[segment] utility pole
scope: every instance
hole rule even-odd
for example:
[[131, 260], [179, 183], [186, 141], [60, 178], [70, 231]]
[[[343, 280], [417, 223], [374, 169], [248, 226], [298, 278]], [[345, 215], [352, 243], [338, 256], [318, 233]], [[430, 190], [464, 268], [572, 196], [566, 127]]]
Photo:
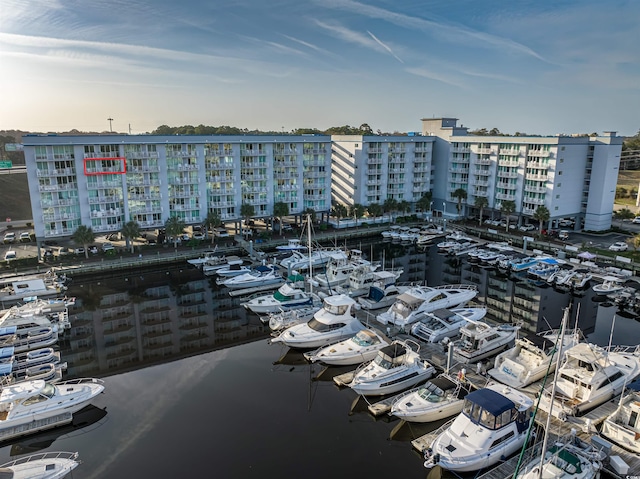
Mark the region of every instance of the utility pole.
[[107, 120], [109, 121], [110, 125], [110, 132], [112, 132], [112, 124], [113, 118], [109, 117]]

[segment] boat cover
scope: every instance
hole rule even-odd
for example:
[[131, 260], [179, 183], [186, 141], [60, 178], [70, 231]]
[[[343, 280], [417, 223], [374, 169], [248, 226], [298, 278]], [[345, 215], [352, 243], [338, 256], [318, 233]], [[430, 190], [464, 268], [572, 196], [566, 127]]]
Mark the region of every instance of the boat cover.
[[504, 412], [517, 407], [510, 399], [491, 389], [484, 388], [473, 392], [467, 395], [466, 399], [476, 404], [496, 417]]
[[402, 358], [406, 352], [406, 348], [401, 344], [395, 343], [381, 349], [380, 353], [391, 363], [397, 363], [402, 361], [398, 361], [398, 358]]
[[456, 313], [448, 309], [442, 308], [436, 310], [431, 313], [435, 316], [440, 319], [445, 320], [455, 315]]

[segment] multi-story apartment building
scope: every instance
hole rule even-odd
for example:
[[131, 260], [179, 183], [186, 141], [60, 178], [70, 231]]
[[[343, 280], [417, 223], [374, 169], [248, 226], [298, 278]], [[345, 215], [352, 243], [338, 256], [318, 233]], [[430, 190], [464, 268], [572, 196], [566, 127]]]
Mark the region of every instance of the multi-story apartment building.
[[309, 208], [319, 212], [327, 212], [330, 208], [331, 194], [330, 137], [313, 135], [291, 136], [164, 136], [136, 135], [80, 136], [28, 135], [23, 138], [35, 233], [39, 239], [71, 235], [81, 225], [91, 226], [95, 233], [118, 231], [128, 220], [134, 220], [144, 229], [160, 228], [170, 216], [175, 216], [190, 224], [202, 223], [209, 212], [216, 212], [223, 221], [238, 221], [241, 215], [241, 204], [251, 204], [256, 217], [272, 216], [274, 203], [285, 202], [291, 214], [298, 214]]
[[[391, 198], [415, 203], [427, 192], [431, 193], [433, 213], [451, 218], [478, 213], [476, 198], [487, 198], [485, 212], [491, 214], [500, 211], [504, 201], [512, 201], [516, 207], [513, 213], [519, 220], [532, 219], [538, 206], [544, 206], [550, 211], [550, 225], [562, 218], [573, 218], [577, 227], [596, 231], [610, 228], [621, 152], [622, 138], [609, 131], [598, 137], [575, 136], [472, 136], [452, 118], [422, 119], [422, 136], [333, 136], [332, 170], [332, 200], [349, 205], [357, 203], [367, 206]], [[457, 190], [464, 190], [466, 197], [458, 200]]]

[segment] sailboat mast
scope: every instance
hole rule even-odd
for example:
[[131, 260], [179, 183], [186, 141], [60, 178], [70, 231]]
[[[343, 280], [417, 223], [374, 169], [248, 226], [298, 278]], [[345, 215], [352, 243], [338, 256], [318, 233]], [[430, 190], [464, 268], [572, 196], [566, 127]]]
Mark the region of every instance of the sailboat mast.
[[307, 214], [307, 243], [309, 266], [310, 289], [310, 293], [313, 293], [313, 270], [312, 266], [313, 266], [312, 256], [311, 233], [311, 223], [310, 214]]

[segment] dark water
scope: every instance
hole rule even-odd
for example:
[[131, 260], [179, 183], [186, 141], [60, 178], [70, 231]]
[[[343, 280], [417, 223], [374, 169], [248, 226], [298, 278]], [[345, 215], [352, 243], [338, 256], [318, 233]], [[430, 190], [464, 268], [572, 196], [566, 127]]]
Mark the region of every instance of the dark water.
[[[0, 448], [0, 461], [35, 451], [79, 451], [83, 464], [74, 471], [73, 478], [278, 477], [426, 477], [421, 458], [412, 448], [410, 441], [438, 425], [405, 425], [393, 439], [388, 438], [398, 422], [389, 417], [373, 418], [362, 401], [352, 406], [357, 397], [350, 389], [337, 389], [331, 376], [347, 370], [305, 364], [300, 354], [267, 342], [268, 330], [253, 316], [198, 271], [185, 265], [155, 271], [143, 270], [76, 281], [67, 293], [78, 297], [78, 305], [71, 310], [73, 327], [60, 344], [63, 360], [69, 361], [69, 377], [102, 377], [107, 391], [75, 420], [76, 425], [17, 440]], [[427, 281], [429, 285], [456, 283], [476, 284], [481, 292], [478, 300], [489, 307], [489, 318], [501, 321], [523, 321], [526, 331], [538, 331], [557, 326], [567, 305], [590, 342], [606, 345], [615, 319], [613, 344], [629, 344], [638, 338], [639, 324], [635, 319], [616, 315], [616, 308], [595, 301], [590, 290], [579, 298], [521, 280], [514, 281], [458, 260], [453, 262], [432, 249], [427, 251], [376, 241], [374, 245], [356, 244], [369, 256], [405, 270], [401, 281]]]

